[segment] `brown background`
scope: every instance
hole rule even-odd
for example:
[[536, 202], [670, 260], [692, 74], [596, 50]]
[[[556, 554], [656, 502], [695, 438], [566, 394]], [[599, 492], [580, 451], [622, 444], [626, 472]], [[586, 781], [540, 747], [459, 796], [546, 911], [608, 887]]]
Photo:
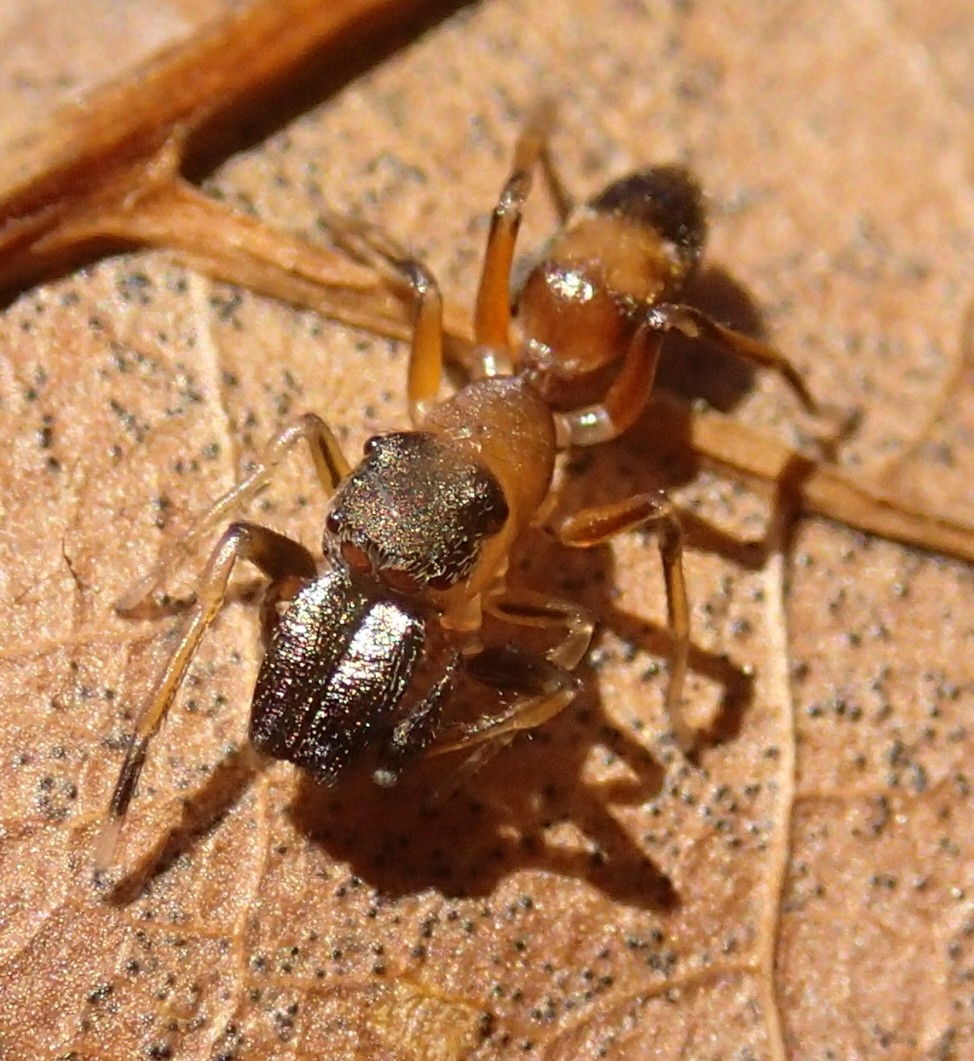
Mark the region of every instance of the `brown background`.
[[[692, 549], [688, 561], [699, 667], [687, 697], [702, 722], [721, 697], [712, 662], [722, 652], [757, 676], [738, 733], [704, 754], [702, 771], [674, 765], [661, 776], [659, 640], [636, 620], [661, 621], [663, 606], [654, 542], [633, 536], [598, 554], [571, 557], [531, 540], [518, 563], [521, 580], [582, 598], [607, 618], [578, 705], [532, 740], [519, 743], [432, 812], [422, 810], [423, 768], [391, 796], [365, 788], [318, 794], [281, 766], [252, 778], [234, 768], [258, 651], [253, 610], [239, 593], [201, 653], [182, 700], [153, 749], [119, 859], [140, 885], [111, 905], [91, 889], [91, 846], [120, 758], [119, 741], [166, 647], [165, 624], [130, 624], [113, 616], [112, 601], [281, 423], [305, 408], [325, 415], [353, 454], [371, 431], [404, 425], [403, 349], [187, 272], [161, 252], [113, 258], [23, 293], [0, 319], [0, 596], [3, 600], [0, 721], [0, 1047], [2, 1058], [267, 1057], [974, 1058], [974, 851], [970, 807], [974, 579], [970, 567], [806, 520], [787, 554], [750, 573], [721, 555]], [[970, 147], [974, 21], [963, 3], [869, 2], [554, 3], [493, 0], [440, 24], [220, 167], [206, 185], [274, 224], [314, 236], [321, 206], [358, 207], [427, 258], [452, 298], [468, 305], [489, 215], [523, 111], [542, 93], [560, 101], [554, 146], [570, 186], [583, 195], [644, 161], [682, 159], [697, 168], [712, 196], [713, 248], [724, 304], [749, 305], [821, 394], [864, 415], [841, 460], [874, 473], [920, 438], [946, 389], [944, 417], [896, 482], [932, 505], [974, 519], [974, 390], [962, 376], [962, 322], [974, 284]], [[8, 173], [31, 149], [15, 143], [71, 100], [222, 10], [219, 2], [7, 3], [0, 8], [0, 124]], [[567, 493], [572, 504], [620, 495], [675, 475], [655, 460], [651, 422], [577, 467]], [[704, 473], [680, 496], [731, 531], [760, 534], [766, 506], [748, 491]], [[258, 516], [315, 543], [322, 512], [309, 475], [293, 470]], [[777, 381], [761, 377], [737, 408], [750, 422], [790, 437], [795, 409]], [[206, 829], [159, 852], [187, 800], [204, 795]], [[526, 247], [551, 228], [551, 212], [539, 195], [523, 234]]]

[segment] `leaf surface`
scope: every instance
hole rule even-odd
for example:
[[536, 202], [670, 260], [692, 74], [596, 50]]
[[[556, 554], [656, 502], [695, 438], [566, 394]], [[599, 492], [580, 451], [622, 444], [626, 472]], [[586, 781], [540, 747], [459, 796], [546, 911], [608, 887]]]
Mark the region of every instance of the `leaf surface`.
[[[663, 738], [663, 600], [655, 542], [633, 535], [598, 553], [570, 554], [532, 537], [515, 559], [520, 582], [583, 600], [605, 621], [576, 706], [504, 753], [430, 810], [423, 799], [441, 775], [423, 763], [391, 794], [357, 782], [321, 793], [285, 767], [253, 772], [242, 748], [259, 647], [249, 574], [244, 574], [151, 753], [119, 853], [122, 882], [111, 901], [92, 887], [91, 853], [133, 714], [166, 652], [168, 623], [125, 623], [112, 604], [281, 424], [308, 408], [325, 415], [352, 456], [372, 432], [405, 426], [403, 348], [197, 274], [159, 250], [111, 257], [23, 292], [0, 319], [0, 597], [3, 601], [0, 728], [0, 1057], [223, 1058], [961, 1058], [972, 1056], [974, 864], [970, 787], [974, 578], [970, 567], [810, 519], [757, 571], [691, 542], [688, 560], [695, 644], [688, 708], [705, 724], [728, 693], [749, 691], [697, 767], [678, 761]], [[454, 303], [469, 306], [488, 220], [523, 113], [544, 92], [560, 103], [553, 150], [579, 196], [643, 163], [680, 158], [697, 168], [712, 198], [711, 297], [725, 313], [756, 317], [803, 369], [813, 391], [863, 416], [840, 461], [937, 509], [974, 521], [974, 399], [963, 324], [974, 277], [968, 81], [944, 24], [908, 3], [551, 4], [494, 0], [446, 21], [216, 169], [204, 187], [272, 225], [316, 240], [323, 210], [357, 208], [428, 260]], [[55, 106], [125, 71], [225, 11], [219, 3], [114, 5], [78, 0], [69, 20], [58, 5], [8, 3], [0, 22], [8, 68], [0, 79], [5, 144], [64, 117]], [[704, 470], [688, 484], [648, 418], [627, 437], [572, 464], [563, 497], [569, 507], [668, 483], [693, 511], [735, 535], [760, 536], [768, 520], [767, 500]], [[794, 438], [795, 408], [773, 378], [738, 396], [733, 373], [684, 348], [683, 389], [733, 391], [735, 416], [778, 437]], [[317, 547], [324, 504], [299, 458], [250, 514]], [[539, 194], [524, 227], [523, 246], [538, 246], [554, 219]]]

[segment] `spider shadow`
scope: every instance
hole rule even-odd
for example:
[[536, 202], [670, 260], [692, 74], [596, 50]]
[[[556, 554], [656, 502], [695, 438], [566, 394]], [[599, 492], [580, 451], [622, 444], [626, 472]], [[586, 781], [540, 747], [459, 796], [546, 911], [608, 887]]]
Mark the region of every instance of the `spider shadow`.
[[392, 791], [379, 788], [361, 773], [329, 791], [303, 776], [289, 815], [308, 841], [349, 864], [351, 871], [385, 897], [398, 898], [432, 889], [454, 898], [490, 895], [504, 878], [520, 870], [535, 869], [584, 881], [617, 901], [639, 908], [668, 910], [679, 902], [673, 885], [651, 858], [640, 850], [608, 809], [609, 802], [647, 802], [660, 793], [664, 771], [649, 754], [606, 724], [598, 726], [599, 739], [628, 769], [626, 779], [594, 790], [578, 782], [583, 752], [592, 747], [591, 724], [598, 713], [587, 690], [572, 710], [527, 739], [506, 748], [473, 776], [456, 777], [456, 761], [427, 759], [414, 764]]
[[[735, 355], [678, 333], [666, 334], [656, 378], [656, 388], [671, 397], [667, 402], [652, 399], [641, 420], [614, 446], [639, 454], [639, 467], [634, 473], [634, 483], [648, 474], [650, 483], [669, 490], [692, 482], [704, 468], [693, 448], [692, 404], [700, 401], [722, 413], [734, 412], [753, 388], [758, 369]], [[764, 566], [772, 549], [787, 551], [800, 514], [802, 485], [817, 465], [818, 459], [831, 460], [856, 426], [858, 417], [851, 415], [836, 424], [834, 432], [813, 436], [821, 458], [796, 453], [782, 468], [779, 479], [772, 486], [771, 506], [764, 533], [757, 539], [737, 538], [690, 511], [681, 509], [680, 518], [688, 545], [719, 555], [747, 569], [756, 570]], [[706, 265], [687, 288], [684, 300], [708, 316], [752, 338], [768, 340], [767, 326], [756, 302], [744, 286], [720, 265]], [[799, 423], [805, 414], [795, 405], [795, 415]], [[654, 468], [661, 481], [655, 484], [651, 474]], [[789, 389], [772, 373], [784, 392]]]
[[[655, 382], [656, 386], [687, 402], [703, 399], [709, 406], [723, 412], [731, 412], [753, 387], [756, 374], [755, 368], [742, 359], [699, 340], [688, 338], [675, 331], [666, 334]], [[768, 337], [765, 323], [755, 301], [741, 284], [721, 266], [708, 264], [704, 266], [687, 287], [683, 295], [684, 300], [710, 317], [750, 337], [764, 340]]]
[[[204, 784], [183, 799], [178, 823], [159, 836], [151, 848], [141, 855], [136, 865], [117, 880], [107, 885], [104, 898], [112, 905], [128, 905], [142, 895], [152, 880], [165, 874], [184, 854], [191, 853], [203, 838], [216, 829], [252, 784], [264, 765], [263, 757], [247, 743], [226, 753], [209, 774]], [[96, 872], [96, 884], [102, 886], [101, 874]]]

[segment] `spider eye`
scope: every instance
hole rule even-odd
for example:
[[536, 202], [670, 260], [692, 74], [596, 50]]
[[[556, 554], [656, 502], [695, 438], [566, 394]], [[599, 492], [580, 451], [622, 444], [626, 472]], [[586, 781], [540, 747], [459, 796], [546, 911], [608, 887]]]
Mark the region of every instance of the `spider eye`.
[[485, 514], [483, 530], [486, 535], [492, 536], [498, 533], [505, 525], [509, 517], [510, 511], [506, 500], [502, 493], [498, 490], [495, 495], [491, 497], [490, 507]]

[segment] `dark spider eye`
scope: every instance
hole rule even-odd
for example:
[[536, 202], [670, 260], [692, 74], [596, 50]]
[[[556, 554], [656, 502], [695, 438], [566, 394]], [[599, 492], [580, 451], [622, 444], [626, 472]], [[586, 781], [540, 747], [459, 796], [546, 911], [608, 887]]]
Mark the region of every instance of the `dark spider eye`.
[[342, 525], [342, 521], [337, 512], [333, 510], [328, 513], [326, 519], [326, 528], [329, 533], [336, 535], [340, 532]]
[[438, 591], [446, 591], [452, 588], [456, 583], [455, 577], [449, 574], [437, 576], [428, 580], [429, 587]]
[[485, 514], [483, 529], [485, 534], [491, 536], [499, 532], [507, 522], [510, 512], [507, 502], [503, 494], [498, 491], [491, 501], [491, 505]]

